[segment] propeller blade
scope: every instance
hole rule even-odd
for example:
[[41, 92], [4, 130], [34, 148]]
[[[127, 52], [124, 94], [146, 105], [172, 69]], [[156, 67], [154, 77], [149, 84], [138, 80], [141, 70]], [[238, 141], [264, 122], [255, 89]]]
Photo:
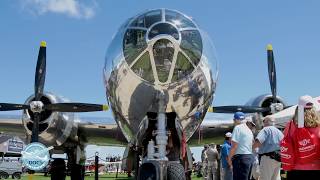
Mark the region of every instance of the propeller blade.
[[208, 110], [208, 112], [219, 113], [234, 113], [238, 111], [240, 111], [246, 113], [259, 113], [266, 112], [270, 111], [270, 108], [266, 107], [250, 106], [244, 106], [240, 105], [238, 106], [224, 106], [210, 107]]
[[39, 130], [39, 129], [40, 113], [34, 113], [33, 130], [32, 128], [31, 142], [38, 142]]
[[44, 41], [42, 41], [40, 47], [38, 57], [36, 70], [35, 77], [35, 100], [38, 101], [39, 101], [43, 93], [44, 85], [45, 81], [46, 67], [46, 42]]
[[0, 111], [7, 111], [18, 110], [22, 110], [27, 109], [31, 106], [23, 104], [18, 104], [4, 103], [0, 103]]
[[276, 74], [276, 70], [274, 58], [272, 45], [270, 44], [268, 44], [267, 49], [268, 68], [269, 79], [270, 83], [271, 90], [273, 98], [273, 103], [276, 103], [277, 101], [276, 97], [277, 93], [277, 87]]
[[110, 108], [106, 105], [95, 104], [79, 103], [58, 103], [54, 104], [48, 104], [44, 106], [44, 110], [45, 109], [53, 111], [64, 112], [84, 112], [101, 111], [106, 111]]

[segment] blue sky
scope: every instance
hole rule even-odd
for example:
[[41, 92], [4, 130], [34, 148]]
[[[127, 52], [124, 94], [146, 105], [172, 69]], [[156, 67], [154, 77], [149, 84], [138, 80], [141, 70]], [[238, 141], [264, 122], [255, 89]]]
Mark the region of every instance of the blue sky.
[[[264, 1], [219, 1], [215, 0], [191, 1], [166, 0], [156, 1], [125, 1], [121, 0], [113, 1], [91, 0], [82, 1], [68, 0], [15, 0], [1, 0], [0, 5], [0, 77], [1, 89], [0, 102], [23, 103], [29, 95], [33, 94], [34, 74], [39, 46], [41, 40], [47, 40], [47, 74], [45, 90], [59, 94], [77, 102], [100, 103], [106, 103], [105, 92], [102, 76], [102, 71], [105, 53], [112, 36], [126, 19], [146, 9], [161, 8], [176, 9], [192, 17], [197, 22], [198, 26], [209, 34], [215, 45], [219, 62], [219, 80], [213, 105], [245, 104], [250, 98], [270, 92], [269, 82], [267, 73], [266, 46], [269, 42], [273, 44], [276, 63], [278, 83], [278, 95], [282, 96], [289, 104], [296, 103], [299, 96], [306, 94], [318, 97], [320, 88], [317, 75], [320, 64], [320, 48], [319, 44], [320, 40], [320, 2], [314, 0], [306, 1], [278, 1], [274, 0]], [[111, 112], [87, 113], [87, 116], [111, 116]]]

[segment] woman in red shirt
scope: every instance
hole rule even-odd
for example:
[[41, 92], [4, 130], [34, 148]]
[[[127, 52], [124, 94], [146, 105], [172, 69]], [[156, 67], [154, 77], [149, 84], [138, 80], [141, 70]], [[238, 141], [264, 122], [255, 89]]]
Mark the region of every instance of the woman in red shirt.
[[[314, 142], [316, 149], [316, 158], [311, 159], [307, 162], [301, 162], [298, 157], [295, 157], [295, 163], [292, 170], [287, 172], [287, 179], [302, 179], [308, 177], [320, 178], [320, 117], [318, 112], [316, 112], [314, 105], [318, 102], [314, 102], [312, 97], [307, 95], [300, 97], [299, 102], [294, 115], [293, 120], [295, 125], [290, 128], [286, 128], [286, 130], [290, 129], [289, 135], [294, 138], [293, 143], [295, 152], [298, 152], [298, 145], [297, 138], [298, 128], [305, 128], [312, 138]], [[288, 122], [287, 126], [290, 124]]]

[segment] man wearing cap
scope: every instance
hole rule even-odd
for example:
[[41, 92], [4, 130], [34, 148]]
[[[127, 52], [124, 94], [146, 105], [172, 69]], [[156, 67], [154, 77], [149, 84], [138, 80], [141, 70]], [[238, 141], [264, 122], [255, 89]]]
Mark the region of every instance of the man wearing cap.
[[280, 167], [281, 169], [280, 155], [279, 150], [280, 152], [280, 142], [282, 138], [283, 140], [283, 133], [274, 126], [274, 120], [275, 119], [270, 116], [266, 116], [263, 120], [263, 128], [258, 134], [255, 140], [255, 142], [253, 148], [259, 148], [258, 154], [261, 159], [260, 162], [260, 176], [261, 180], [280, 180]]
[[221, 147], [221, 157], [222, 165], [223, 179], [226, 180], [232, 180], [232, 170], [228, 163], [228, 157], [230, 153], [231, 145], [231, 141], [232, 133], [228, 132], [225, 135], [225, 140], [222, 146]]
[[235, 126], [232, 133], [230, 154], [228, 157], [228, 162], [231, 167], [232, 167], [233, 171], [233, 179], [236, 180], [246, 180], [250, 178], [251, 171], [253, 160], [252, 150], [253, 138], [253, 134], [252, 132], [246, 124], [244, 112], [236, 112], [234, 115], [234, 122]]

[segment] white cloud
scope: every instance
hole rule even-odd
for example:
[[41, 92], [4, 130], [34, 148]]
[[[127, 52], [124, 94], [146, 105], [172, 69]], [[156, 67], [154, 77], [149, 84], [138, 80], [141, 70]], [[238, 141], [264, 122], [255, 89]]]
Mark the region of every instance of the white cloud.
[[23, 1], [22, 1], [24, 9], [38, 15], [42, 15], [46, 13], [51, 13], [64, 14], [74, 18], [84, 19], [88, 19], [93, 17], [95, 15], [95, 11], [94, 11], [97, 5], [95, 1], [94, 0], [86, 1], [88, 3], [84, 4], [85, 1], [71, 0], [25, 0]]

